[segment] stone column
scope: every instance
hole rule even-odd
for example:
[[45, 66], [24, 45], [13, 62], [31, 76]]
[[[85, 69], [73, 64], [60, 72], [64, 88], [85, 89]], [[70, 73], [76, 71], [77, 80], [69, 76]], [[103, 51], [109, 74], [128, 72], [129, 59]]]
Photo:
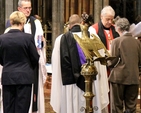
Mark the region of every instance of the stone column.
[[5, 27], [5, 0], [0, 0], [0, 16], [1, 14], [0, 19], [0, 34], [4, 33]]
[[13, 11], [14, 2], [13, 4], [14, 1], [12, 0], [5, 0], [5, 23], [9, 18], [10, 15]]
[[109, 0], [103, 0], [103, 7], [109, 5]]
[[123, 16], [126, 17], [126, 0], [123, 0]]
[[141, 0], [138, 0], [137, 2], [138, 4], [137, 5], [138, 11], [138, 15], [141, 15]]
[[102, 0], [95, 0], [94, 3], [94, 20], [95, 24], [97, 21], [98, 23], [100, 19], [100, 15], [102, 7]]
[[[13, 4], [13, 11], [19, 10], [17, 9], [18, 7], [18, 0], [11, 0], [10, 1], [14, 1], [12, 2]], [[9, 1], [9, 0], [6, 0], [8, 1], [9, 4]]]
[[64, 18], [64, 0], [52, 0], [52, 48], [53, 48], [56, 37], [57, 37], [61, 34], [63, 33]]

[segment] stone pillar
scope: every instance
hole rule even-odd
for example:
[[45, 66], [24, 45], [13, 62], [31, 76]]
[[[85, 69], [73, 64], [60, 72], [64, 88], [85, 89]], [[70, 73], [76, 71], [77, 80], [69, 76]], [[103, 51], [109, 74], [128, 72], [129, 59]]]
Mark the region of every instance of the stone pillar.
[[109, 5], [109, 0], [103, 0], [103, 7]]
[[123, 0], [123, 16], [126, 17], [126, 0]]
[[102, 7], [102, 0], [95, 0], [94, 3], [94, 20], [95, 24], [97, 21], [98, 23], [100, 19], [100, 15]]
[[138, 0], [137, 4], [138, 2], [137, 6], [138, 10], [138, 15], [141, 15], [141, 0]]
[[[14, 1], [12, 2], [13, 4], [13, 11], [19, 10], [17, 9], [18, 7], [18, 1], [20, 0], [11, 0], [10, 1]], [[6, 0], [8, 1], [9, 4], [9, 1], [9, 0]]]
[[52, 48], [53, 48], [56, 37], [57, 37], [61, 34], [63, 33], [64, 18], [64, 0], [52, 0]]
[[11, 0], [5, 0], [5, 22], [8, 20], [10, 15], [13, 11], [13, 7], [14, 3], [13, 2], [15, 1]]
[[0, 34], [4, 33], [5, 27], [5, 0], [0, 0], [0, 16], [1, 14], [0, 19]]

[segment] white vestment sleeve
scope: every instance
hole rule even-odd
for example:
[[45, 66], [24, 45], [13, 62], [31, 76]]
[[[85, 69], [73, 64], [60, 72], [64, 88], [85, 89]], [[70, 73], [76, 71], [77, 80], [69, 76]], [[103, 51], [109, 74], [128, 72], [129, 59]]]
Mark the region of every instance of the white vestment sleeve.
[[[44, 98], [44, 84], [46, 80], [47, 76], [46, 63], [45, 47], [41, 48], [43, 49], [37, 49], [38, 52], [40, 56], [39, 61], [39, 73], [38, 77], [39, 75], [38, 80], [38, 98], [37, 105], [38, 109], [37, 113], [45, 113], [45, 103], [43, 102]], [[43, 37], [43, 31], [42, 26], [39, 20], [37, 18], [35, 21], [36, 30], [34, 38], [35, 44], [37, 48], [37, 39], [38, 35], [42, 35]], [[30, 29], [31, 30], [31, 26], [32, 25], [29, 24], [25, 25], [26, 30], [29, 30], [28, 28], [29, 27]], [[31, 113], [32, 109], [31, 111], [32, 107], [32, 101], [31, 99], [31, 104], [30, 108], [29, 113]], [[28, 31], [30, 32], [29, 33], [31, 32], [32, 31]], [[44, 42], [45, 44], [45, 41]]]
[[95, 29], [91, 26], [90, 26], [88, 30], [90, 33], [90, 35], [93, 34], [97, 36], [98, 38], [99, 36], [97, 34]]

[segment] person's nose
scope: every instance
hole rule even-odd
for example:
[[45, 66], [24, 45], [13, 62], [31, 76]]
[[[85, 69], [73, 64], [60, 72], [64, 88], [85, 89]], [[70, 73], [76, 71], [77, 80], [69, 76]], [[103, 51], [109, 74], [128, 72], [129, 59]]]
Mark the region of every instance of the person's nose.
[[110, 23], [112, 23], [114, 21], [110, 19], [109, 22]]

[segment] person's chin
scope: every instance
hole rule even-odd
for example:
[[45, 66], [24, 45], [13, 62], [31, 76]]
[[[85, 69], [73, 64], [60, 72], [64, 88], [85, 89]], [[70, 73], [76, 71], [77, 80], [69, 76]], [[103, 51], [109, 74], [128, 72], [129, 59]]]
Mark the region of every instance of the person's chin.
[[30, 15], [31, 14], [26, 14], [26, 17], [29, 17]]
[[110, 26], [112, 25], [108, 25], [104, 27], [109, 28], [112, 27]]

